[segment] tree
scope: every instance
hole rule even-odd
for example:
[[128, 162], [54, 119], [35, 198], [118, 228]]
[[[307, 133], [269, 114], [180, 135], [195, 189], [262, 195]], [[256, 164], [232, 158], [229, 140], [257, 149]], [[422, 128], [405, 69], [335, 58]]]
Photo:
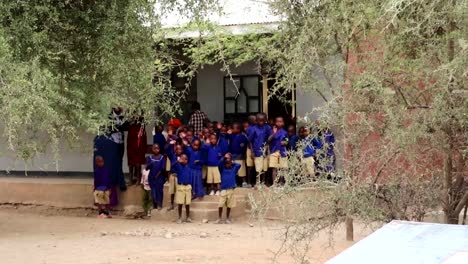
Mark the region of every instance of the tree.
[[[3, 1], [0, 5], [0, 81], [0, 106], [3, 113], [1, 120], [5, 137], [8, 139], [10, 149], [14, 150], [21, 158], [28, 159], [50, 147], [54, 150], [57, 160], [59, 142], [67, 141], [81, 144], [78, 134], [84, 131], [97, 134], [102, 127], [111, 125], [107, 117], [112, 107], [121, 106], [130, 114], [136, 112], [144, 114], [148, 123], [160, 120], [158, 115], [166, 114], [173, 115], [179, 111], [177, 102], [182, 95], [171, 87], [169, 71], [177, 64], [171, 51], [167, 46], [162, 33], [160, 18], [155, 11], [156, 1], [135, 0], [123, 1], [59, 1], [37, 0], [35, 1]], [[167, 9], [172, 1], [157, 1], [161, 5]]]
[[[310, 111], [320, 113], [320, 125], [314, 124], [309, 117], [302, 120], [303, 124], [320, 129], [330, 127], [341, 135], [336, 148], [341, 151], [342, 167], [336, 172], [342, 180], [335, 184], [322, 177], [316, 182], [305, 180], [298, 153], [290, 153], [290, 169], [280, 172], [287, 182], [283, 189], [268, 190], [255, 200], [254, 210], [263, 216], [272, 208], [280, 215], [295, 215], [294, 220], [284, 217], [291, 222], [285, 233], [285, 242], [297, 249], [307, 245], [314, 234], [323, 229], [332, 228], [348, 219], [356, 218], [367, 222], [400, 219], [421, 221], [430, 211], [443, 209], [446, 223], [457, 223], [461, 210], [466, 206], [468, 194], [467, 151], [467, 63], [466, 20], [463, 13], [467, 6], [467, 1], [407, 1], [403, 0], [369, 1], [297, 1], [271, 0], [274, 11], [285, 18], [277, 37], [278, 41], [271, 52], [276, 58], [277, 88], [292, 90], [298, 87], [323, 98], [323, 104]], [[295, 194], [312, 186], [314, 191], [309, 191], [309, 195]]]

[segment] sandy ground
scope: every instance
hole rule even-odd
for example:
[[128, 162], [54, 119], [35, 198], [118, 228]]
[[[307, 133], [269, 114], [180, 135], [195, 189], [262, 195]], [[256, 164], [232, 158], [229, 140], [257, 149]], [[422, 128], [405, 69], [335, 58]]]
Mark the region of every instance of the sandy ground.
[[[276, 222], [255, 223], [251, 225], [245, 221], [239, 220], [230, 225], [218, 225], [210, 223], [196, 223], [178, 225], [174, 223], [151, 220], [131, 220], [119, 218], [109, 219], [99, 219], [89, 216], [67, 216], [26, 210], [0, 207], [0, 262], [5, 264], [34, 263], [153, 263], [221, 263], [225, 264], [252, 263], [272, 263], [272, 257], [280, 245], [280, 237], [282, 225]], [[337, 230], [334, 245], [330, 248], [328, 236], [316, 238], [308, 255], [309, 263], [322, 263], [353, 244], [343, 240], [344, 230]], [[294, 263], [293, 258], [285, 254], [279, 257], [277, 263]], [[366, 229], [358, 232], [355, 238], [360, 239], [372, 231]]]

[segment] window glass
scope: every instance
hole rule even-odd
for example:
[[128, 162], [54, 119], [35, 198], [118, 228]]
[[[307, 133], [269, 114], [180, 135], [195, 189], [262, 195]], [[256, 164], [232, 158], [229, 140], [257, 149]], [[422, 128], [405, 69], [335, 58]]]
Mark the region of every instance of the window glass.
[[229, 78], [225, 78], [225, 97], [236, 97], [240, 88], [240, 79], [238, 78], [233, 78], [233, 80], [232, 80]]
[[225, 103], [225, 108], [226, 114], [230, 114], [235, 113], [235, 101], [233, 100], [226, 100]]
[[253, 76], [255, 77], [245, 77], [241, 80], [243, 80], [243, 87], [245, 90], [248, 96], [259, 96], [259, 77]]
[[259, 99], [257, 98], [255, 99], [249, 99], [249, 112], [254, 113], [260, 112], [259, 109]]
[[240, 113], [247, 113], [247, 99], [244, 92], [242, 91], [237, 98], [237, 112]]

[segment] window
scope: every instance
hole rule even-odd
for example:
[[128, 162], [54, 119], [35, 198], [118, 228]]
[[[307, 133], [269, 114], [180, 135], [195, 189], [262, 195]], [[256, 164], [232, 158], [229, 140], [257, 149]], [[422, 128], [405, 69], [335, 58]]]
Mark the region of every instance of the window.
[[246, 118], [250, 114], [254, 114], [260, 112], [261, 108], [261, 87], [260, 76], [256, 75], [249, 75], [247, 76], [233, 76], [231, 80], [230, 76], [224, 78], [224, 111], [225, 119], [227, 122], [239, 120]]

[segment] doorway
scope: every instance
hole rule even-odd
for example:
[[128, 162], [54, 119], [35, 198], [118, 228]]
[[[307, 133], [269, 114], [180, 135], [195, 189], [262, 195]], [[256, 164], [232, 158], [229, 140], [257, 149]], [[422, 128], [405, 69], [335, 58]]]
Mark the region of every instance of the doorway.
[[295, 99], [294, 101], [295, 95], [292, 91], [286, 92], [283, 90], [276, 91], [274, 94], [273, 88], [275, 80], [271, 78], [268, 81], [268, 93], [270, 97], [268, 101], [268, 110], [267, 112], [269, 120], [273, 119], [277, 117], [283, 117], [286, 126], [291, 124], [295, 124]]

